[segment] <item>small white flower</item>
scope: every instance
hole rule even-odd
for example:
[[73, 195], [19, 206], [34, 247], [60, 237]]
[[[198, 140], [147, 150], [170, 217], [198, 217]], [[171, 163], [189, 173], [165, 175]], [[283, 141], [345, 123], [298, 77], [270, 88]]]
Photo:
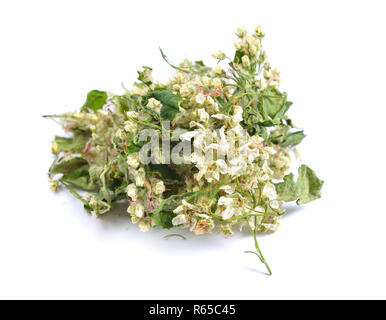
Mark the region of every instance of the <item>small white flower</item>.
[[212, 97], [208, 96], [207, 95], [206, 102], [210, 105], [214, 105], [216, 103], [213, 99]]
[[235, 123], [238, 123], [242, 121], [243, 119], [243, 108], [241, 106], [237, 105], [234, 108], [234, 112], [233, 119]]
[[256, 146], [261, 144], [264, 140], [263, 138], [257, 135], [255, 135], [250, 138], [252, 143], [252, 146]]
[[277, 196], [276, 190], [274, 185], [273, 184], [268, 182], [263, 188], [262, 192], [262, 196], [271, 200], [275, 200]]
[[115, 134], [116, 137], [122, 140], [125, 138], [123, 131], [124, 130], [118, 129]]
[[197, 136], [199, 133], [199, 131], [195, 130], [193, 131], [189, 131], [185, 133], [180, 135], [180, 140], [183, 141], [189, 141], [193, 138]]
[[274, 200], [270, 202], [270, 205], [272, 209], [277, 210], [280, 208], [280, 202], [276, 200]]
[[58, 187], [58, 181], [56, 180], [50, 180], [49, 183], [50, 189], [55, 192], [57, 191]]
[[273, 74], [273, 70], [271, 69], [265, 69], [263, 74], [265, 79], [267, 79], [267, 80], [272, 78]]
[[142, 218], [144, 214], [144, 206], [141, 204], [136, 204], [135, 207], [134, 211], [134, 215], [139, 218]]
[[131, 119], [137, 120], [138, 118], [138, 113], [135, 111], [129, 111], [126, 113], [128, 118]]
[[225, 220], [232, 218], [235, 214], [236, 211], [235, 208], [233, 208], [229, 206], [223, 209], [221, 213], [221, 217]]
[[218, 205], [221, 206], [230, 206], [233, 202], [234, 199], [233, 198], [229, 198], [227, 197], [221, 196], [218, 201]]
[[127, 192], [128, 197], [129, 197], [134, 201], [138, 200], [137, 199], [137, 195], [136, 186], [134, 184], [130, 184], [129, 186], [128, 184], [127, 190], [126, 188]]
[[243, 46], [243, 42], [239, 39], [234, 42], [234, 46], [237, 50], [241, 50]]
[[154, 193], [157, 195], [162, 194], [165, 190], [165, 186], [163, 181], [160, 181], [156, 183], [154, 189]]
[[179, 93], [180, 91], [181, 96], [185, 98], [189, 96], [192, 92], [193, 91], [190, 84], [183, 84], [180, 88]]
[[135, 224], [137, 223], [142, 219], [137, 217], [133, 215], [132, 214], [131, 219], [132, 223]]
[[222, 82], [220, 78], [215, 78], [214, 77], [213, 82], [214, 87], [219, 88], [223, 87], [222, 86]]
[[182, 200], [182, 205], [188, 208], [189, 209], [193, 209], [194, 207], [195, 206], [189, 203], [185, 200]]
[[256, 46], [257, 49], [260, 49], [261, 45], [261, 43], [259, 39], [254, 37], [252, 39], [252, 43], [255, 47]]
[[139, 227], [142, 232], [146, 232], [150, 230], [151, 228], [151, 223], [148, 221], [143, 221], [145, 220], [141, 221], [139, 224]]
[[[147, 106], [148, 107], [159, 113], [162, 105], [161, 106], [161, 102], [154, 98], [150, 98], [148, 101]], [[178, 87], [177, 92], [179, 89]]]
[[258, 50], [256, 46], [255, 45], [251, 45], [249, 48], [249, 52], [251, 55], [252, 56], [256, 56], [258, 52]]
[[207, 76], [203, 76], [202, 79], [202, 83], [205, 84], [203, 85], [207, 87], [210, 86], [211, 82], [211, 78], [210, 78]]
[[227, 174], [228, 172], [228, 166], [224, 160], [222, 159], [218, 159], [217, 161], [216, 159], [216, 164], [219, 169], [221, 174]]
[[230, 119], [230, 117], [224, 114], [215, 114], [210, 117], [215, 118], [221, 120], [226, 120]]
[[184, 74], [180, 72], [178, 72], [175, 78], [175, 80], [179, 83], [183, 82], [184, 80]]
[[229, 194], [233, 194], [235, 190], [235, 187], [230, 185], [225, 185], [221, 187], [220, 186], [220, 190], [222, 190], [226, 193]]
[[188, 209], [191, 210], [194, 208], [194, 205], [193, 205], [189, 203], [184, 200], [182, 200], [182, 204], [172, 211], [174, 212], [172, 213], [179, 214], [183, 212]]
[[210, 216], [206, 214], [196, 214], [197, 217], [200, 217], [204, 219], [210, 219]]
[[201, 109], [197, 109], [197, 112], [201, 121], [207, 122], [209, 119], [209, 115], [205, 110], [204, 108], [199, 108]]
[[180, 214], [178, 215], [172, 219], [172, 224], [175, 226], [182, 225], [180, 224], [185, 224], [187, 222], [186, 219], [185, 215], [184, 214]]
[[131, 167], [135, 169], [139, 166], [139, 163], [136, 153], [132, 153], [127, 156], [127, 164]]
[[205, 128], [203, 125], [195, 121], [191, 121], [189, 124], [190, 128], [194, 128], [197, 127], [203, 129]]
[[205, 100], [205, 96], [201, 93], [198, 93], [195, 98], [196, 103], [200, 105], [204, 104]]
[[53, 154], [57, 154], [58, 152], [58, 147], [57, 142], [53, 141], [55, 142], [52, 142], [51, 147], [51, 151]]
[[100, 109], [97, 111], [98, 115], [100, 115], [104, 117], [107, 117], [109, 114], [110, 113], [106, 110]]
[[219, 64], [212, 70], [214, 71], [212, 71], [214, 75], [221, 75], [224, 71], [220, 65]]
[[137, 124], [129, 120], [124, 123], [124, 130], [130, 133], [135, 134], [137, 130]]
[[135, 177], [135, 180], [136, 186], [140, 187], [144, 186], [144, 179], [141, 174], [137, 174]]
[[178, 84], [174, 84], [172, 88], [174, 92], [178, 93], [180, 89], [180, 85]]
[[214, 59], [223, 60], [225, 58], [225, 54], [223, 52], [219, 51], [217, 52], [216, 52], [211, 55]]
[[244, 41], [248, 46], [248, 47], [252, 45], [253, 45], [253, 38], [251, 36], [247, 35], [246, 35], [243, 40], [244, 40]]
[[265, 33], [263, 29], [259, 24], [255, 29], [255, 32], [257, 36], [261, 38], [265, 36]]
[[237, 36], [241, 38], [245, 36], [246, 34], [246, 32], [245, 28], [239, 27], [238, 26], [237, 32]]
[[242, 63], [244, 67], [249, 67], [250, 65], [250, 61], [248, 56], [244, 55], [242, 58]]
[[264, 148], [268, 153], [272, 155], [276, 154], [277, 151], [272, 147], [264, 147]]
[[178, 214], [184, 211], [184, 207], [185, 206], [181, 205], [179, 206], [173, 210], [173, 213]]

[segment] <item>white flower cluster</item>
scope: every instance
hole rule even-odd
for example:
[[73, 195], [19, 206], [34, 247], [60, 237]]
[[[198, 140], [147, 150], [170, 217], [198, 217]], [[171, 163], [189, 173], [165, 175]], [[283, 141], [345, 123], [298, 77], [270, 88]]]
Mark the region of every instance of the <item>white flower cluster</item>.
[[[178, 72], [165, 83], [153, 81], [152, 68], [145, 66], [138, 73], [137, 81], [131, 90], [124, 89], [124, 94], [116, 95], [97, 90], [90, 91], [80, 112], [61, 115], [64, 129], [72, 133], [72, 138], [56, 137], [51, 146], [51, 151], [55, 156], [55, 161], [50, 170], [50, 188], [55, 191], [60, 183], [83, 202], [85, 208], [95, 217], [110, 211], [115, 204], [123, 200], [128, 200], [127, 211], [133, 223], [138, 224], [141, 231], [147, 231], [156, 226], [168, 229], [174, 227], [187, 228], [198, 235], [210, 232], [217, 226], [220, 233], [227, 236], [233, 233], [232, 228], [248, 226], [254, 235], [256, 253], [262, 262], [266, 264], [257, 243], [256, 232], [271, 232], [276, 230], [280, 216], [284, 213], [281, 200], [289, 201], [296, 200], [298, 204], [306, 203], [319, 197], [323, 183], [310, 168], [304, 165], [299, 168], [299, 174], [296, 183], [289, 174], [291, 167], [291, 151], [305, 136], [302, 131], [298, 131], [286, 113], [291, 104], [287, 99], [287, 95], [279, 90], [279, 72], [272, 68], [262, 47], [263, 30], [259, 25], [250, 36], [243, 27], [237, 30], [234, 56], [230, 59], [222, 50], [212, 54], [217, 63], [213, 68], [207, 66], [201, 61], [192, 62], [185, 60], [178, 66], [173, 65], [161, 50], [163, 59]], [[82, 196], [72, 187], [79, 188], [91, 193]], [[54, 179], [53, 174], [63, 174], [59, 180]]]
[[[227, 74], [219, 63], [213, 70], [200, 74], [188, 73], [180, 71], [165, 84], [153, 84], [147, 89], [137, 84], [131, 93], [142, 95], [158, 86], [169, 89], [175, 94], [179, 94], [182, 98], [178, 114], [173, 124], [173, 136], [177, 136], [181, 142], [190, 143], [194, 151], [183, 155], [183, 162], [192, 166], [185, 178], [185, 191], [196, 192], [212, 186], [219, 188], [215, 196], [203, 195], [191, 202], [185, 200], [172, 212], [176, 215], [172, 220], [173, 226], [188, 227], [197, 234], [211, 231], [217, 219], [232, 224], [240, 222], [242, 217], [247, 217], [244, 221], [249, 221], [249, 216], [259, 218], [259, 231], [274, 231], [278, 224], [278, 215], [282, 212], [281, 203], [276, 200], [275, 186], [270, 182], [272, 178], [281, 178], [288, 172], [290, 161], [288, 152], [280, 148], [276, 149], [266, 144], [263, 138], [256, 134], [250, 136], [243, 125], [244, 109], [234, 97], [235, 88], [229, 82]], [[165, 188], [162, 180], [148, 179], [145, 169], [141, 164], [137, 152], [127, 155], [127, 163], [135, 181], [127, 187], [127, 195], [132, 202], [128, 209], [133, 218], [133, 222], [148, 221], [150, 226], [154, 225], [150, 216], [146, 214], [162, 202]], [[260, 88], [278, 84], [278, 72], [271, 69], [261, 48], [261, 41], [264, 36], [264, 32], [261, 27], [257, 27], [254, 34], [248, 35], [245, 29], [239, 28], [237, 32], [236, 48], [241, 54], [239, 66], [247, 69], [259, 63], [262, 67], [264, 76], [255, 81]], [[130, 111], [124, 128], [128, 134], [135, 135], [138, 131], [138, 113]], [[149, 98], [146, 106], [157, 113], [161, 111], [162, 103], [154, 98]], [[219, 101], [230, 100], [230, 112], [225, 112]], [[227, 56], [220, 51], [211, 55], [220, 62]], [[222, 228], [224, 234], [231, 234], [230, 228]], [[190, 66], [188, 61], [183, 61], [182, 67]], [[265, 202], [265, 209], [260, 205]], [[265, 216], [264, 221], [260, 221], [262, 216]], [[249, 195], [255, 194], [255, 199]]]

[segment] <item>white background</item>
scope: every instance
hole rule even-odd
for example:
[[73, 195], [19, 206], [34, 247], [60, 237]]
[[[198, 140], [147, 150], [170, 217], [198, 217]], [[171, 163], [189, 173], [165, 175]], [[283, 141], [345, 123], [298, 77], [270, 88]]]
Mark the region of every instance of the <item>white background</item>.
[[[0, 179], [0, 298], [85, 298], [174, 299], [363, 298], [386, 298], [385, 251], [386, 238], [385, 181], [385, 87], [386, 57], [385, 34], [385, 1], [95, 1], [0, 1], [1, 174]], [[83, 104], [87, 91], [94, 89], [121, 92], [121, 80], [130, 87], [141, 65], [153, 66], [155, 77], [165, 81], [173, 72], [161, 59], [157, 46], [162, 47], [172, 61], [177, 62], [186, 57], [215, 64], [209, 54], [220, 49], [232, 56], [236, 28], [243, 25], [250, 30], [260, 23], [266, 31], [265, 47], [271, 62], [282, 71], [282, 88], [295, 103], [289, 114], [309, 134], [301, 146], [303, 159], [325, 182], [322, 199], [298, 209], [292, 207], [275, 234], [259, 238], [261, 248], [273, 271], [273, 277], [266, 276], [264, 267], [254, 255], [243, 254], [244, 250], [254, 250], [251, 234], [237, 233], [229, 239], [216, 235], [195, 236], [185, 233], [187, 241], [178, 238], [162, 239], [169, 231], [155, 229], [145, 234], [129, 223], [129, 218], [116, 213], [94, 221], [67, 192], [51, 193], [48, 188], [47, 171], [52, 159], [49, 152], [50, 140], [62, 131], [54, 122], [42, 119], [41, 115], [76, 110]]]

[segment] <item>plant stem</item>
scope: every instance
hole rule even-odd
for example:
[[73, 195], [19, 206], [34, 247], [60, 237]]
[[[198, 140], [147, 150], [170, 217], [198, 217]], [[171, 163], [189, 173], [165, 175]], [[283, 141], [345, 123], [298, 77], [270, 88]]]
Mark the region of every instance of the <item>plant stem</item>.
[[67, 188], [70, 192], [71, 193], [79, 200], [84, 204], [87, 205], [89, 205], [87, 201], [80, 196], [78, 192], [74, 191], [76, 190], [74, 189], [70, 186], [65, 183], [61, 180], [57, 180], [61, 183]]
[[255, 246], [257, 254], [257, 255], [262, 263], [265, 265], [269, 273], [269, 275], [272, 275], [272, 272], [261, 251], [258, 244], [257, 237], [257, 219], [255, 216], [254, 221], [254, 229], [252, 230], [251, 226], [250, 228], [253, 233]]

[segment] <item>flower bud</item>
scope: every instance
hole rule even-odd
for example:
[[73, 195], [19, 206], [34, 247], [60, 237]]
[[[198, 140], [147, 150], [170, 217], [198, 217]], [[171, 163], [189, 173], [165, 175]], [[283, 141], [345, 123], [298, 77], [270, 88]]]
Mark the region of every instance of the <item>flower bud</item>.
[[221, 75], [224, 71], [220, 65], [217, 65], [213, 70], [213, 75]]
[[129, 184], [131, 185], [128, 185], [127, 189], [126, 189], [128, 197], [129, 197], [133, 200], [131, 201], [136, 201], [137, 199], [137, 195], [136, 186], [133, 184]]
[[144, 214], [144, 206], [141, 204], [135, 204], [134, 215], [139, 218], [142, 218]]
[[249, 67], [250, 65], [250, 61], [248, 56], [244, 55], [242, 58], [242, 63], [244, 67]]
[[245, 36], [246, 35], [246, 31], [245, 28], [239, 27], [237, 30], [237, 36], [241, 38]]
[[137, 155], [134, 153], [127, 155], [127, 164], [131, 167], [135, 169], [139, 166], [139, 162], [137, 158]]
[[160, 181], [156, 183], [154, 188], [154, 192], [156, 195], [160, 195], [161, 194], [165, 191], [165, 187], [163, 181]]
[[54, 180], [50, 180], [49, 182], [49, 186], [52, 191], [56, 192], [58, 188], [58, 181]]
[[239, 39], [234, 42], [234, 46], [237, 50], [241, 50], [243, 46], [243, 42]]
[[255, 33], [257, 37], [262, 38], [265, 36], [265, 33], [263, 29], [259, 24], [255, 29]]
[[53, 143], [52, 141], [51, 148], [51, 153], [56, 154], [58, 153], [58, 146], [55, 140]]
[[225, 59], [225, 54], [223, 52], [219, 51], [214, 53], [211, 56], [215, 59], [221, 60]]

